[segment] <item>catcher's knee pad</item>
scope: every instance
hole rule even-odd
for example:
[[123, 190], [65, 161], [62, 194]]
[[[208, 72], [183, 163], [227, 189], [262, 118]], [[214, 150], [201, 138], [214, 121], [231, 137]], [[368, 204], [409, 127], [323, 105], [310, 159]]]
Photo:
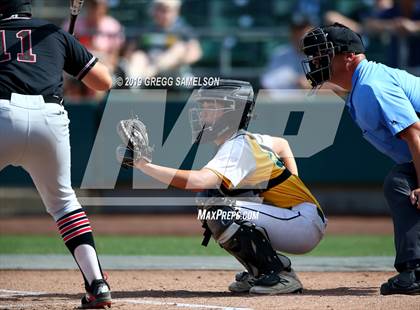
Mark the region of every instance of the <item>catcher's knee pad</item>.
[[202, 196], [198, 196], [197, 200], [199, 213], [199, 218], [202, 222], [205, 229], [204, 238], [202, 245], [206, 246], [211, 235], [219, 244], [223, 243], [231, 237], [239, 228], [236, 220], [240, 218], [240, 214], [235, 207], [235, 201], [224, 197], [216, 196], [212, 197]]
[[285, 256], [278, 254], [272, 247], [266, 232], [263, 228], [259, 227], [252, 223], [243, 220], [233, 215], [231, 220], [223, 217], [215, 215], [234, 214], [236, 211], [233, 204], [217, 206], [211, 205], [203, 206], [202, 209], [206, 210], [206, 219], [203, 226], [210, 231], [212, 236], [220, 245], [223, 248], [232, 255], [255, 277], [265, 274], [266, 275], [290, 269], [291, 264], [289, 259]]
[[229, 217], [231, 217], [237, 212], [234, 208], [230, 206], [218, 206], [205, 209], [204, 218], [204, 227], [208, 229], [215, 240], [219, 243], [223, 243], [230, 238], [239, 229], [239, 225], [235, 222], [233, 218], [228, 218], [228, 216], [223, 216], [229, 214]]

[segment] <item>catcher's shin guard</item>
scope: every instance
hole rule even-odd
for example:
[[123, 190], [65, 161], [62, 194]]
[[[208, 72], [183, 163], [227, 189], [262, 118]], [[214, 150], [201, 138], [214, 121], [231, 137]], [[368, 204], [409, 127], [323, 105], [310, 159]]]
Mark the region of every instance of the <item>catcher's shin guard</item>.
[[291, 262], [287, 257], [279, 254], [274, 250], [264, 229], [249, 222], [243, 222], [240, 225], [238, 230], [227, 240], [222, 243], [219, 240], [219, 244], [228, 252], [238, 259], [239, 262], [247, 268], [248, 272], [257, 278], [263, 275], [276, 274], [284, 270], [290, 271]]
[[[219, 244], [223, 248], [237, 259], [248, 271], [251, 275], [257, 278], [262, 275], [276, 274], [284, 270], [290, 271], [291, 262], [287, 257], [279, 254], [273, 249], [266, 232], [263, 228], [259, 227], [252, 223], [246, 221], [234, 219], [228, 220], [221, 218], [213, 218], [210, 216], [211, 219], [206, 219], [204, 225], [211, 233], [213, 237]], [[235, 212], [235, 208], [231, 205], [225, 205], [221, 206], [210, 206], [204, 207], [206, 210], [206, 214], [213, 213], [218, 214], [216, 210], [229, 211]]]

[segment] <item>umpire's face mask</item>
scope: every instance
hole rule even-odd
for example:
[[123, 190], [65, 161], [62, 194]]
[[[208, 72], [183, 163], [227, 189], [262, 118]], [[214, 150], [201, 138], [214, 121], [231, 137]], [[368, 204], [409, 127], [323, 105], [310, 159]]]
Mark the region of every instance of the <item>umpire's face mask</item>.
[[334, 51], [334, 47], [332, 42], [327, 41], [327, 37], [323, 30], [319, 27], [313, 29], [305, 35], [302, 40], [301, 47], [302, 52], [306, 55], [306, 59], [302, 61], [302, 64], [306, 77], [311, 84], [313, 88], [319, 87], [331, 78], [331, 70], [332, 60], [335, 54]]

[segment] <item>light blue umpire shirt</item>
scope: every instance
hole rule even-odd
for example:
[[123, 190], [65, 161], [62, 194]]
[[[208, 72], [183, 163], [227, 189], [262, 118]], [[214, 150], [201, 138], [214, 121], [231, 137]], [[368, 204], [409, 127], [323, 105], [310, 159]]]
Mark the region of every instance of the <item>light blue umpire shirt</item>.
[[371, 61], [363, 60], [357, 67], [352, 77], [352, 89], [348, 97], [346, 104], [353, 119], [361, 129], [363, 133], [363, 137], [381, 152], [388, 156], [397, 163], [404, 163], [412, 160], [412, 156], [406, 142], [398, 137], [398, 133], [419, 120], [420, 112], [420, 78], [410, 74], [403, 70], [396, 69], [380, 64]]

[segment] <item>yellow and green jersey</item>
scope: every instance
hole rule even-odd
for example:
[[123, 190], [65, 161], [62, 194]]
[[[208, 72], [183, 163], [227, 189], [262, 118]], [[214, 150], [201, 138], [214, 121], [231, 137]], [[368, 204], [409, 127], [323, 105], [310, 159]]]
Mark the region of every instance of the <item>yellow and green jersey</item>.
[[291, 175], [282, 162], [277, 156], [272, 149], [272, 137], [267, 135], [254, 134], [241, 130], [223, 144], [219, 149], [216, 156], [204, 167], [211, 170], [219, 176], [222, 180], [221, 188], [225, 188], [234, 192], [242, 191], [257, 194], [263, 198], [265, 203], [284, 208], [289, 208], [304, 202], [314, 203], [320, 209], [319, 203], [299, 177], [295, 175]]

